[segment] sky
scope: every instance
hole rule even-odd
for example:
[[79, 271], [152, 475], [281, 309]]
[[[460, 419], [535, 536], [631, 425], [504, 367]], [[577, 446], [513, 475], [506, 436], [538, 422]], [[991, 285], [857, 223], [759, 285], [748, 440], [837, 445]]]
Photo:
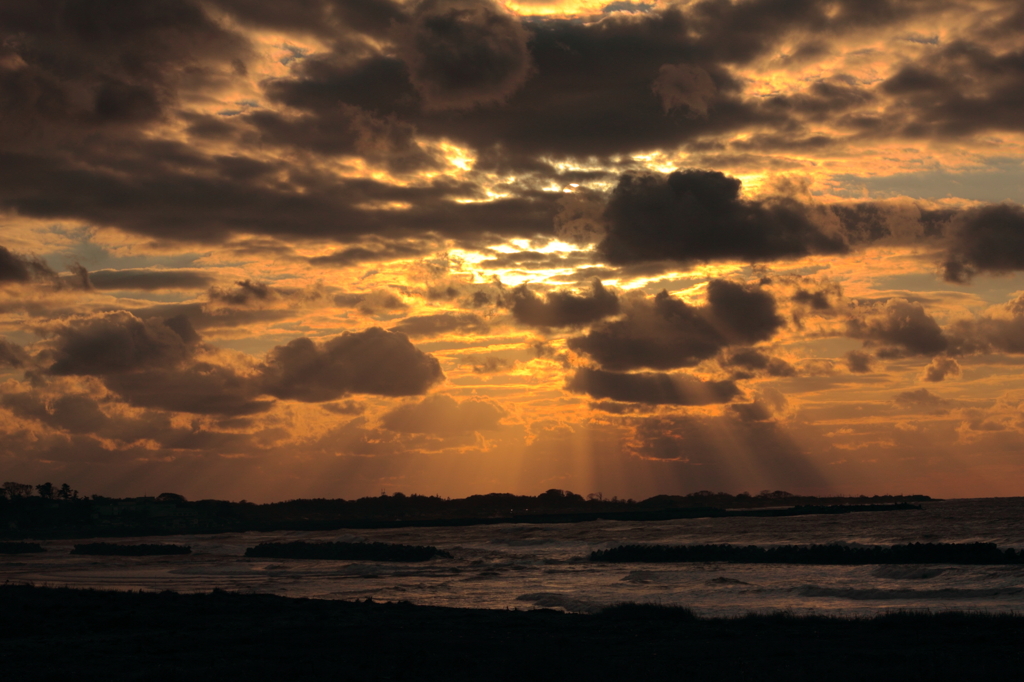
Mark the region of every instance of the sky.
[[600, 0], [0, 0], [0, 479], [29, 483], [67, 482], [84, 493], [123, 496], [176, 492], [189, 497], [258, 501], [412, 493], [455, 497], [493, 492], [535, 494], [554, 488], [634, 499], [699, 491], [982, 497], [1024, 495], [1024, 9], [1017, 0], [731, 0], [608, 2]]

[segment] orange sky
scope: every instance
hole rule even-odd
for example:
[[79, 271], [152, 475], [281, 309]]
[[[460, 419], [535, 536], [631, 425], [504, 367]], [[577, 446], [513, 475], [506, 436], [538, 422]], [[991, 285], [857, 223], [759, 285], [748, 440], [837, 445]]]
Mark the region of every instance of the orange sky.
[[174, 491], [193, 498], [268, 500], [375, 495], [382, 491], [460, 496], [497, 491], [535, 494], [551, 488], [636, 498], [701, 490], [868, 494], [909, 493], [958, 497], [1024, 495], [1024, 275], [1024, 47], [1024, 13], [1017, 2], [838, 1], [560, 2], [160, 0], [150, 3], [14, 0], [0, 9], [0, 479], [27, 483], [68, 482], [85, 493], [136, 495]]

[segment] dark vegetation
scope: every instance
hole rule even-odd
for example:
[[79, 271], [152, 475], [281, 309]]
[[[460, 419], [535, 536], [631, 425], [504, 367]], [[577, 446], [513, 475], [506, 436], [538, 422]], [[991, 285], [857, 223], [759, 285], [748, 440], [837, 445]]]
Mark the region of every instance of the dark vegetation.
[[142, 544], [126, 545], [98, 542], [99, 543], [76, 544], [70, 554], [85, 555], [114, 556], [146, 556], [169, 555], [183, 555], [191, 553], [191, 547], [187, 546], [167, 544]]
[[630, 604], [613, 607], [594, 615], [570, 614], [544, 609], [519, 612], [438, 608], [407, 604], [293, 599], [267, 595], [108, 592], [0, 585], [0, 658], [6, 678], [41, 680], [92, 679], [141, 680], [378, 680], [599, 681], [724, 680], [798, 682], [989, 680], [1016, 679], [1024, 665], [1024, 617], [1017, 615], [891, 613], [863, 619], [755, 615], [737, 619], [699, 618], [687, 609]]
[[325, 543], [312, 543], [298, 541], [287, 543], [261, 543], [255, 547], [246, 548], [245, 557], [310, 559], [321, 560], [358, 560], [414, 562], [425, 561], [435, 558], [452, 558], [450, 553], [432, 546], [418, 546], [377, 542], [369, 543], [347, 543], [343, 542]]
[[932, 499], [924, 495], [820, 498], [798, 496], [782, 491], [763, 491], [758, 495], [717, 493], [702, 491], [683, 496], [661, 495], [640, 501], [605, 497], [598, 492], [585, 497], [555, 488], [536, 496], [495, 493], [456, 499], [398, 493], [356, 499], [307, 499], [264, 504], [210, 500], [190, 501], [175, 493], [137, 498], [82, 497], [66, 484], [58, 488], [48, 483], [35, 486], [9, 482], [0, 487], [0, 539], [112, 537], [146, 535], [287, 530], [330, 530], [344, 528], [387, 528], [413, 526], [454, 526], [501, 523], [562, 523], [609, 519], [638, 521], [740, 515], [764, 516], [918, 509], [913, 503]]
[[47, 551], [42, 546], [37, 543], [15, 542], [0, 542], [0, 554], [15, 554], [38, 553]]
[[850, 547], [836, 544], [801, 546], [788, 545], [772, 547], [721, 545], [627, 545], [591, 552], [591, 561], [669, 563], [700, 562], [809, 564], [824, 565], [914, 564], [958, 564], [991, 565], [1024, 563], [1024, 550], [1018, 553], [1012, 547], [1002, 551], [993, 543], [956, 544], [952, 543], [914, 543], [887, 547]]

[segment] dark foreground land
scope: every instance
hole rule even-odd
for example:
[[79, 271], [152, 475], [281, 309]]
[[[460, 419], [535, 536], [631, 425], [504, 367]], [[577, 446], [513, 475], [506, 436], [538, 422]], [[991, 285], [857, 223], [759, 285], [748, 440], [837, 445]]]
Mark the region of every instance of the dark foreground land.
[[202, 595], [108, 592], [0, 585], [0, 659], [6, 679], [57, 680], [291, 680], [314, 679], [347, 680], [761, 680], [835, 682], [850, 680], [1017, 680], [1024, 667], [1024, 616], [894, 614], [857, 620], [775, 615], [728, 619], [698, 619], [684, 609], [635, 606], [614, 607], [596, 615], [567, 614], [548, 610], [513, 612], [296, 599], [218, 592]]

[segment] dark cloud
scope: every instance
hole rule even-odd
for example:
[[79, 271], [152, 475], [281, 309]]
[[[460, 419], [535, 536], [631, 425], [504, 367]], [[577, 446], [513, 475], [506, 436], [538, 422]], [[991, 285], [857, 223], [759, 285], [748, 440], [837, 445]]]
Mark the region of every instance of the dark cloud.
[[57, 397], [48, 405], [38, 396], [32, 393], [10, 393], [0, 397], [0, 404], [19, 417], [39, 421], [49, 426], [76, 434], [91, 433], [101, 430], [110, 421], [93, 398], [80, 394], [70, 394]]
[[543, 299], [531, 290], [524, 284], [512, 290], [506, 303], [511, 309], [513, 315], [519, 323], [537, 327], [576, 327], [589, 324], [606, 317], [618, 314], [620, 309], [618, 298], [616, 294], [605, 289], [600, 280], [595, 279], [592, 284], [592, 290], [590, 296], [581, 296], [568, 292], [548, 292]]
[[76, 318], [53, 325], [47, 332], [56, 339], [52, 352], [54, 360], [48, 372], [58, 375], [111, 375], [151, 367], [175, 367], [191, 357], [197, 337], [186, 320], [168, 323], [160, 319], [141, 319], [126, 310], [86, 317]]
[[422, 98], [427, 110], [460, 109], [503, 102], [525, 82], [530, 70], [530, 54], [527, 46], [528, 34], [517, 19], [491, 0], [424, 0], [416, 6], [411, 23], [397, 26], [394, 33], [400, 55], [407, 65], [410, 80]]
[[444, 379], [439, 363], [434, 357], [420, 351], [411, 344], [405, 334], [388, 331], [374, 327], [358, 333], [346, 333], [321, 343], [305, 338], [296, 339], [271, 351], [262, 368], [262, 392], [278, 398], [310, 402], [326, 402], [336, 400], [350, 393], [359, 393], [390, 396], [422, 395], [433, 385]]
[[924, 50], [917, 61], [904, 64], [897, 73], [881, 84], [880, 89], [892, 97], [892, 102], [886, 113], [892, 120], [902, 122], [904, 134], [915, 137], [959, 137], [989, 130], [1022, 131], [1024, 127], [1019, 112], [1024, 100], [1024, 52], [1019, 49], [999, 52], [984, 44], [961, 39], [937, 45], [933, 48]]
[[177, 101], [180, 90], [192, 90], [215, 80], [217, 72], [232, 73], [248, 54], [248, 41], [216, 24], [200, 4], [186, 0], [158, 0], [141, 4], [124, 0], [78, 0], [71, 2], [12, 0], [0, 7], [0, 32], [4, 52], [17, 58], [0, 69], [0, 101], [4, 102], [6, 132], [1, 146], [26, 145], [24, 134], [50, 127], [51, 143], [67, 138], [77, 130], [144, 125], [161, 117]]
[[218, 287], [211, 288], [209, 295], [210, 300], [230, 305], [245, 306], [251, 303], [276, 299], [281, 295], [264, 282], [256, 282], [247, 279], [235, 283], [235, 288], [226, 290]]
[[926, 389], [923, 388], [899, 393], [894, 397], [894, 401], [898, 406], [908, 410], [921, 411], [932, 413], [942, 413], [946, 412], [951, 404], [951, 401], [941, 398], [932, 393]]
[[0, 368], [5, 367], [10, 367], [17, 368], [22, 367], [28, 362], [29, 358], [28, 354], [19, 346], [0, 337]]
[[976, 274], [984, 272], [999, 273], [1024, 270], [1024, 207], [1014, 204], [1000, 204], [967, 210], [957, 221], [952, 233], [949, 255], [945, 264], [945, 280], [963, 283], [968, 281]]
[[[495, 14], [491, 3], [427, 3], [423, 16], [399, 31], [411, 69], [397, 57], [376, 55], [355, 63], [344, 52], [312, 56], [298, 68], [295, 78], [277, 80], [269, 92], [280, 101], [318, 116], [327, 116], [341, 104], [355, 105], [381, 117], [392, 116], [415, 125], [420, 134], [451, 139], [479, 150], [478, 167], [512, 167], [553, 172], [539, 157], [598, 156], [675, 145], [698, 134], [735, 129], [756, 120], [772, 120], [734, 98], [738, 83], [693, 47], [682, 12], [672, 10], [628, 16], [617, 14], [592, 23], [568, 20], [532, 20], [528, 52], [520, 49], [523, 32]], [[666, 114], [662, 98], [652, 85], [665, 65], [674, 72], [706, 74], [715, 92], [700, 78], [701, 97], [690, 93], [687, 79], [674, 78], [658, 89], [664, 95], [670, 85], [676, 101], [682, 98], [712, 109], [715, 116], [694, 117], [685, 103]], [[420, 61], [407, 50], [416, 40], [438, 30], [451, 31], [451, 38], [434, 39]], [[440, 6], [446, 18], [426, 18]], [[479, 22], [490, 16], [488, 29], [481, 30]], [[470, 106], [477, 102], [479, 106], [456, 110], [439, 107]], [[426, 97], [426, 110], [419, 106], [420, 97]], [[427, 65], [420, 77], [419, 64]], [[429, 63], [427, 54], [438, 57]]]
[[391, 170], [397, 172], [410, 172], [438, 165], [438, 160], [416, 143], [414, 126], [389, 117], [384, 119], [352, 105], [340, 105], [333, 110], [313, 115], [288, 116], [265, 110], [245, 114], [242, 120], [256, 128], [261, 143], [288, 148], [297, 148], [325, 155], [357, 155], [373, 162], [383, 163]]
[[827, 293], [823, 291], [810, 292], [799, 288], [790, 300], [800, 304], [807, 305], [814, 310], [822, 311], [831, 309], [832, 305], [829, 301]]
[[189, 325], [199, 330], [228, 329], [294, 317], [295, 313], [292, 309], [266, 309], [268, 308], [222, 305], [212, 305], [208, 303], [187, 303], [185, 304], [163, 304], [137, 309], [133, 312], [140, 317], [159, 317], [163, 318], [180, 317], [188, 320]]
[[723, 348], [733, 343], [747, 344], [770, 339], [784, 322], [777, 314], [774, 299], [767, 291], [722, 280], [712, 280], [708, 286], [708, 304], [700, 307], [691, 306], [663, 291], [651, 299], [630, 300], [624, 306], [625, 318], [596, 325], [586, 336], [569, 339], [568, 346], [575, 351], [589, 354], [607, 370], [625, 370], [641, 368], [668, 369], [693, 366], [715, 355]]
[[759, 288], [746, 286], [725, 280], [713, 280], [708, 283], [707, 294], [709, 315], [730, 343], [752, 343], [769, 339], [785, 322], [776, 312], [775, 298], [769, 292]]
[[392, 292], [383, 290], [379, 290], [368, 293], [356, 294], [336, 294], [333, 299], [335, 305], [344, 308], [356, 308], [366, 315], [375, 315], [388, 312], [403, 311], [409, 307], [399, 296]]
[[931, 382], [941, 382], [948, 376], [959, 376], [962, 372], [959, 364], [955, 359], [937, 355], [925, 369], [922, 379]]
[[389, 430], [404, 433], [430, 434], [440, 436], [448, 436], [477, 431], [493, 431], [500, 428], [499, 420], [507, 415], [504, 410], [492, 402], [486, 400], [468, 399], [458, 402], [446, 395], [427, 396], [419, 403], [400, 406], [382, 416], [382, 425]]
[[853, 350], [846, 353], [846, 363], [850, 372], [855, 373], [866, 373], [871, 371], [872, 355], [862, 351]]
[[739, 199], [740, 181], [715, 171], [687, 170], [664, 176], [648, 174], [623, 176], [611, 195], [605, 213], [608, 225], [606, 236], [599, 246], [600, 252], [612, 263], [620, 264], [669, 258], [685, 262], [735, 259], [755, 262], [798, 257], [814, 253], [844, 253], [847, 245], [839, 238], [824, 234], [808, 218], [799, 205], [792, 202], [769, 203]]
[[267, 3], [260, 0], [214, 0], [213, 4], [219, 8], [230, 13], [237, 20], [247, 25], [278, 30], [296, 30], [336, 40], [348, 30], [383, 38], [391, 28], [392, 22], [404, 20], [406, 16], [402, 6], [392, 0], [292, 0], [280, 3]]
[[240, 416], [267, 412], [273, 405], [273, 401], [255, 399], [259, 392], [257, 379], [240, 375], [230, 368], [200, 362], [181, 369], [171, 369], [155, 368], [104, 377], [104, 384], [132, 406], [176, 412], [230, 416]]
[[57, 274], [41, 259], [16, 255], [0, 245], [0, 285], [10, 282], [27, 282], [42, 279], [54, 280]]
[[389, 261], [421, 257], [432, 251], [433, 247], [428, 245], [392, 242], [371, 248], [363, 246], [352, 246], [333, 253], [327, 256], [314, 257], [309, 259], [311, 265], [324, 265], [345, 267], [366, 262], [374, 262]]
[[791, 364], [780, 358], [771, 357], [755, 349], [743, 349], [730, 354], [725, 364], [729, 366], [736, 366], [751, 370], [763, 371], [770, 376], [781, 377], [790, 377], [796, 375], [796, 370]]
[[765, 103], [767, 108], [783, 112], [795, 118], [816, 123], [832, 121], [848, 111], [855, 111], [874, 102], [877, 96], [869, 89], [861, 87], [853, 77], [839, 75], [828, 79], [814, 82], [805, 91], [791, 95], [779, 95], [768, 98]]
[[217, 316], [232, 308], [259, 310], [284, 306], [294, 308], [303, 304], [323, 300], [326, 296], [323, 286], [318, 283], [305, 288], [294, 288], [273, 286], [268, 283], [247, 279], [238, 281], [231, 288], [211, 287], [208, 292], [209, 304], [204, 307], [206, 313]]
[[949, 330], [950, 351], [960, 354], [985, 353], [996, 351], [1014, 354], [1024, 353], [1024, 294], [1004, 306], [1007, 316], [995, 316], [985, 315], [972, 320], [961, 320], [954, 323]]
[[166, 289], [197, 289], [209, 287], [213, 280], [210, 275], [199, 270], [168, 270], [124, 269], [122, 270], [101, 270], [90, 272], [89, 277], [93, 288], [101, 290], [133, 290], [152, 291]]
[[651, 404], [690, 405], [704, 405], [726, 403], [739, 395], [739, 390], [732, 381], [704, 381], [683, 373], [672, 374], [644, 372], [638, 373], [616, 373], [580, 367], [568, 380], [566, 389], [575, 393], [585, 393], [596, 399], [609, 399], [621, 402], [631, 402]]
[[934, 355], [947, 349], [949, 342], [937, 322], [926, 312], [921, 304], [903, 299], [891, 299], [880, 310], [863, 318], [851, 317], [847, 322], [846, 333], [850, 338], [864, 339], [866, 344], [884, 346], [878, 353], [881, 357], [904, 354], [921, 355]]
[[459, 333], [480, 334], [487, 333], [490, 328], [486, 321], [478, 315], [471, 313], [440, 313], [436, 314], [409, 317], [402, 320], [390, 330], [413, 337], [432, 336], [455, 332]]
[[467, 358], [468, 364], [471, 364], [473, 372], [479, 374], [487, 374], [499, 372], [515, 366], [515, 361], [492, 354], [488, 355], [474, 355]]
[[[290, 183], [267, 183], [263, 179], [239, 178], [222, 173], [211, 159], [182, 143], [139, 140], [130, 145], [115, 145], [90, 151], [86, 164], [56, 156], [0, 153], [0, 205], [26, 216], [47, 219], [72, 219], [111, 226], [165, 240], [185, 240], [216, 244], [237, 233], [319, 237], [352, 242], [366, 235], [402, 238], [433, 232], [482, 244], [493, 242], [498, 235], [536, 236], [552, 234], [558, 198], [554, 193], [518, 188], [511, 196], [496, 200], [461, 203], [455, 199], [479, 197], [479, 187], [440, 180], [426, 186], [398, 186], [367, 179], [340, 180], [332, 174], [312, 170], [290, 173]], [[387, 253], [370, 249], [339, 254], [338, 264], [392, 259]], [[385, 206], [395, 202], [409, 207], [393, 211]]]
[[746, 422], [754, 422], [770, 420], [773, 416], [772, 408], [759, 400], [749, 403], [732, 404], [730, 407], [737, 417]]

